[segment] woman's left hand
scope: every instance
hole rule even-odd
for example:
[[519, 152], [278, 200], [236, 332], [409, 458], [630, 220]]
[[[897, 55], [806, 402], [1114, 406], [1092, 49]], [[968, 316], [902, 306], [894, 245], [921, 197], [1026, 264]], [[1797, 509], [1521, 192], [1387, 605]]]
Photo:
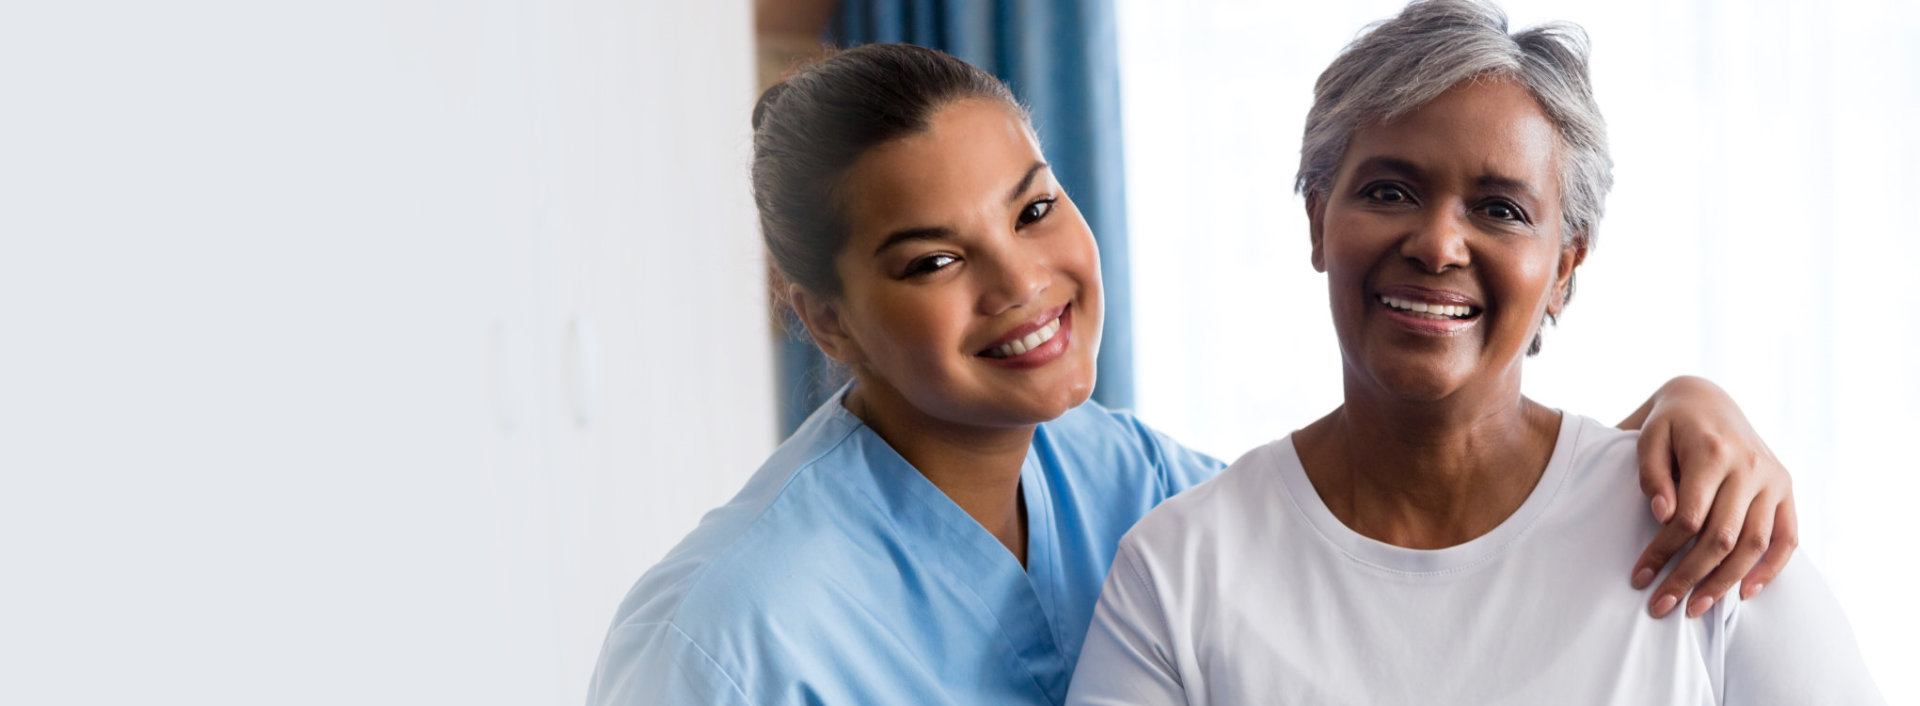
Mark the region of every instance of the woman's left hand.
[[1632, 586], [1644, 588], [1689, 540], [1699, 538], [1652, 595], [1648, 608], [1656, 618], [1666, 616], [1685, 599], [1686, 615], [1693, 618], [1705, 612], [1739, 582], [1743, 599], [1753, 597], [1784, 568], [1798, 543], [1797, 524], [1789, 474], [1759, 437], [1737, 405], [1721, 388], [1702, 378], [1681, 376], [1667, 383], [1620, 427], [1639, 428], [1640, 481], [1655, 518], [1666, 525], [1643, 553], [1633, 572]]

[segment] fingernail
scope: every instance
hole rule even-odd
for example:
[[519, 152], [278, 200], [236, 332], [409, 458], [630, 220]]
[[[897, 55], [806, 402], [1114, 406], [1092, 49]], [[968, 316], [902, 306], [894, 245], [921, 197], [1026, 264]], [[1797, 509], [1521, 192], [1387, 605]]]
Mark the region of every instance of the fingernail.
[[1654, 496], [1651, 501], [1651, 509], [1654, 516], [1657, 520], [1664, 523], [1669, 519], [1671, 510], [1670, 502], [1664, 494]]
[[1702, 596], [1696, 598], [1690, 602], [1687, 610], [1688, 618], [1697, 617], [1702, 614], [1712, 606], [1715, 601], [1713, 597]]
[[1655, 600], [1652, 606], [1652, 613], [1655, 618], [1663, 617], [1674, 608], [1678, 602], [1678, 598], [1672, 595], [1664, 595]]
[[1764, 587], [1765, 583], [1754, 583], [1744, 587], [1742, 598], [1749, 599], [1758, 594]]
[[1643, 567], [1634, 574], [1632, 580], [1633, 587], [1637, 589], [1643, 588], [1652, 581], [1655, 574], [1654, 569]]

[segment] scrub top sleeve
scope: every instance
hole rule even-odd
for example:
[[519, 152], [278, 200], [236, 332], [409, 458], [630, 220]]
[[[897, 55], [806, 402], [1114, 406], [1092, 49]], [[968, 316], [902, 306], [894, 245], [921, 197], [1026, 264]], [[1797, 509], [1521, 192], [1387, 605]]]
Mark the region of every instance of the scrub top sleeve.
[[1067, 701], [1070, 706], [1117, 706], [1188, 703], [1170, 648], [1170, 630], [1156, 593], [1132, 544], [1123, 542], [1103, 589], [1072, 680]]
[[1728, 617], [1723, 703], [1732, 706], [1804, 704], [1847, 704], [1870, 705], [1885, 703], [1863, 661], [1846, 618], [1824, 580], [1808, 559], [1798, 556], [1754, 599], [1734, 604]]
[[750, 702], [734, 680], [691, 638], [673, 624], [625, 625], [612, 633], [590, 687], [587, 702], [590, 706], [752, 706]]

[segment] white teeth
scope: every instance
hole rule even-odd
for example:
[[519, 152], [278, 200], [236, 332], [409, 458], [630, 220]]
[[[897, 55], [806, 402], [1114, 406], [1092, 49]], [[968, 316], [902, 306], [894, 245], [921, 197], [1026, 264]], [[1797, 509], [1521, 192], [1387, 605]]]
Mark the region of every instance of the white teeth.
[[1385, 305], [1400, 311], [1416, 314], [1423, 318], [1439, 320], [1463, 318], [1471, 315], [1476, 312], [1472, 307], [1461, 305], [1448, 305], [1409, 301], [1382, 295], [1377, 299]]
[[985, 354], [989, 357], [1004, 358], [1023, 354], [1051, 340], [1060, 329], [1060, 318], [1056, 318], [1043, 327], [1021, 338], [990, 350]]

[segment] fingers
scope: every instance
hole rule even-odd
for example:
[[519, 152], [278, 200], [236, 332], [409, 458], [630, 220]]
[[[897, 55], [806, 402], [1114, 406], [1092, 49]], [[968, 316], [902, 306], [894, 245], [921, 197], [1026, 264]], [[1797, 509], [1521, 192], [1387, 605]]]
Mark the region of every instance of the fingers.
[[[1752, 506], [1756, 491], [1754, 485], [1735, 480], [1721, 486], [1711, 508], [1698, 523], [1698, 539], [1681, 557], [1675, 568], [1661, 584], [1650, 600], [1650, 612], [1656, 617], [1665, 617], [1714, 569], [1738, 548], [1748, 509]], [[1678, 526], [1695, 525], [1695, 511], [1688, 505], [1689, 479], [1681, 479], [1681, 508], [1662, 535]], [[1687, 607], [1690, 614], [1697, 615], [1695, 608], [1704, 611], [1718, 597], [1701, 594]]]
[[[1725, 596], [1729, 590], [1752, 570], [1769, 548], [1774, 531], [1776, 498], [1763, 492], [1755, 498], [1747, 508], [1742, 526], [1737, 529], [1738, 538], [1732, 551], [1706, 577], [1693, 591], [1688, 601], [1686, 613], [1689, 617], [1697, 617]], [[1706, 537], [1717, 537], [1716, 530], [1710, 530]]]
[[[1649, 428], [1643, 429], [1637, 445], [1639, 460], [1639, 478], [1643, 493], [1649, 498], [1651, 510], [1656, 521], [1664, 523], [1671, 517], [1674, 506], [1674, 469], [1669, 427], [1665, 425], [1653, 425]], [[1660, 565], [1655, 565], [1656, 572]]]
[[[1722, 484], [1728, 479], [1728, 466], [1709, 452], [1691, 455], [1684, 476], [1678, 480], [1676, 509], [1670, 510], [1662, 530], [1643, 552], [1634, 569], [1632, 584], [1636, 589], [1645, 588], [1688, 542], [1696, 537], [1705, 525], [1716, 492], [1723, 492]], [[1650, 483], [1646, 469], [1650, 457], [1643, 444], [1641, 455], [1642, 470], [1641, 476], [1643, 491]], [[1657, 519], [1660, 509], [1659, 495], [1651, 503]], [[1665, 463], [1672, 463], [1673, 452], [1668, 450]], [[1666, 446], [1668, 439], [1656, 439], [1660, 448]], [[1670, 477], [1666, 484], [1671, 487], [1673, 483]], [[1643, 431], [1643, 442], [1649, 431]]]
[[[1742, 600], [1751, 598], [1775, 578], [1788, 562], [1798, 543], [1797, 517], [1793, 497], [1789, 494], [1770, 512], [1774, 516], [1773, 527], [1768, 547], [1762, 559], [1742, 581]], [[1755, 512], [1761, 512], [1766, 510], [1756, 508]]]
[[1650, 585], [1657, 574], [1679, 551], [1694, 536], [1694, 532], [1689, 531], [1675, 523], [1668, 523], [1643, 552], [1636, 564], [1631, 585], [1636, 589], [1642, 589]]

